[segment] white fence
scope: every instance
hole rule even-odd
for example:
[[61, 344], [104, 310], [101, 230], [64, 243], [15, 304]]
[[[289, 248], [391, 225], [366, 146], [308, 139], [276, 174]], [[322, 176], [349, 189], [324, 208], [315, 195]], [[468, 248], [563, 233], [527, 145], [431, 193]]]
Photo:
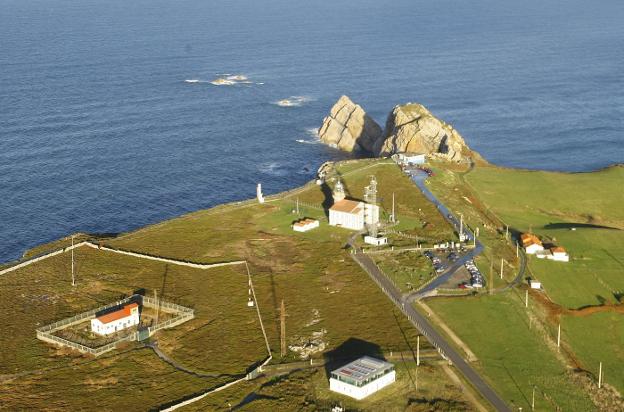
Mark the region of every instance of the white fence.
[[135, 341], [139, 340], [139, 333], [135, 332], [99, 347], [91, 347], [53, 335], [54, 332], [95, 317], [96, 313], [133, 301], [140, 300], [144, 306], [157, 307], [169, 312], [179, 313], [179, 315], [166, 321], [147, 328], [150, 336], [160, 329], [173, 327], [194, 318], [194, 310], [183, 306], [168, 302], [138, 295], [132, 296], [79, 314], [36, 329], [36, 335], [38, 339], [50, 343], [65, 346], [75, 349], [83, 353], [88, 353], [97, 356], [114, 349], [120, 343], [128, 341]]

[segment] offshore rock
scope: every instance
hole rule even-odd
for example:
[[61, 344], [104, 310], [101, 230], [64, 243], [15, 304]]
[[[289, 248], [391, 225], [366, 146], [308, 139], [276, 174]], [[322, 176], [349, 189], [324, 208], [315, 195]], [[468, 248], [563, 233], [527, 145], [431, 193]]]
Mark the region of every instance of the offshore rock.
[[318, 132], [320, 140], [339, 149], [352, 152], [354, 151], [364, 152], [368, 154], [375, 154], [375, 148], [381, 146], [383, 137], [383, 133], [381, 127], [370, 117], [366, 113], [361, 106], [357, 105], [348, 97], [343, 95], [334, 105], [331, 109], [330, 114], [324, 119], [323, 123]]
[[396, 106], [388, 117], [384, 137], [374, 149], [374, 154], [378, 156], [387, 156], [397, 153], [420, 153], [450, 161], [460, 161], [471, 152], [470, 151], [460, 134], [449, 125], [433, 116], [424, 106], [414, 103]]

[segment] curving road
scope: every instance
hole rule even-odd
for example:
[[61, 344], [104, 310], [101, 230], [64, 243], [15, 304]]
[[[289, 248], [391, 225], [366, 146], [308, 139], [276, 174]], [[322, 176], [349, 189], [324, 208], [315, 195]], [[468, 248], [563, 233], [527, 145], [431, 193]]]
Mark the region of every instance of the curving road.
[[411, 304], [402, 298], [402, 294], [385, 275], [384, 275], [371, 258], [353, 245], [352, 240], [348, 241], [355, 252], [350, 255], [369, 275], [408, 318], [412, 323], [429, 341], [433, 345], [439, 350], [442, 355], [455, 365], [455, 366], [482, 396], [498, 411], [512, 411], [498, 395], [445, 339], [434, 328], [429, 322], [428, 319], [415, 310]]
[[[348, 243], [352, 250], [351, 256], [368, 274], [382, 290], [408, 318], [412, 323], [439, 351], [447, 359], [462, 373], [467, 381], [498, 411], [507, 412], [512, 412], [505, 402], [494, 390], [468, 363], [461, 355], [443, 336], [439, 334], [426, 317], [416, 311], [411, 302], [424, 294], [433, 290], [441, 284], [468, 260], [473, 258], [483, 251], [483, 246], [479, 241], [475, 241], [475, 248], [463, 256], [434, 281], [424, 288], [405, 297], [383, 273], [369, 256], [355, 245], [354, 240], [358, 233], [349, 238]], [[427, 198], [435, 204], [445, 218], [459, 231], [458, 221], [450, 212], [428, 189], [424, 183], [426, 175], [423, 171], [416, 171], [412, 175], [412, 179]], [[465, 228], [466, 234], [469, 240], [474, 240], [474, 234]]]

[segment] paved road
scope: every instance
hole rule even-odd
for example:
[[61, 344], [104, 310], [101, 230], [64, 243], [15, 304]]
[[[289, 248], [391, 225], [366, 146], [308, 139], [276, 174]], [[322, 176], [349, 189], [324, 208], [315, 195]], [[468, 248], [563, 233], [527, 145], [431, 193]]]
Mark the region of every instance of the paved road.
[[[469, 243], [474, 241], [475, 247], [468, 252], [460, 256], [458, 260], [434, 280], [423, 288], [410, 294], [408, 298], [410, 302], [425, 296], [443, 284], [459, 269], [468, 261], [473, 259], [485, 250], [480, 241], [476, 240], [474, 235], [468, 227], [464, 226], [463, 231]], [[460, 228], [460, 220], [452, 214], [450, 210], [435, 197], [425, 184], [427, 174], [422, 170], [415, 168], [410, 168], [410, 176], [413, 181], [429, 201], [435, 205], [442, 215], [455, 229], [459, 234]]]
[[[419, 331], [456, 367], [473, 386], [496, 410], [506, 412], [511, 410], [504, 401], [442, 336], [436, 331], [427, 318], [417, 312], [411, 304], [413, 300], [433, 290], [443, 283], [459, 268], [467, 261], [473, 258], [483, 251], [483, 246], [477, 239], [474, 249], [464, 255], [441, 275], [424, 288], [405, 297], [383, 273], [369, 256], [355, 246], [354, 241], [356, 234], [349, 239], [348, 243], [354, 252], [351, 256], [371, 277], [386, 294], [402, 311]], [[448, 221], [459, 231], [459, 221], [429, 190], [424, 183], [427, 175], [418, 169], [414, 169], [411, 175], [412, 179], [427, 198], [434, 203], [444, 217]], [[474, 235], [469, 229], [463, 228], [469, 242], [474, 239]]]
[[460, 355], [433, 327], [425, 317], [415, 310], [411, 304], [402, 299], [401, 293], [383, 273], [379, 269], [370, 257], [354, 247], [352, 239], [349, 242], [354, 251], [351, 256], [371, 277], [394, 303], [399, 307], [412, 323], [429, 341], [433, 345], [439, 350], [441, 354], [451, 361], [455, 366], [473, 386], [496, 410], [506, 412], [512, 411], [498, 395]]

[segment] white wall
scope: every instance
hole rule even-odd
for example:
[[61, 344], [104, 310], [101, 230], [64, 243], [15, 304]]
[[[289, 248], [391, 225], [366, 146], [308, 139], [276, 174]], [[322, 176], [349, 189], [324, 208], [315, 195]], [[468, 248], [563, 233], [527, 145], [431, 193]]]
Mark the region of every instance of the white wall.
[[333, 226], [340, 226], [348, 229], [355, 230], [360, 230], [364, 228], [364, 217], [362, 212], [355, 214], [337, 211], [329, 209], [329, 224]]
[[395, 382], [396, 378], [396, 371], [391, 371], [391, 372], [372, 382], [366, 385], [359, 387], [343, 382], [333, 378], [330, 378], [330, 390], [360, 400]]

